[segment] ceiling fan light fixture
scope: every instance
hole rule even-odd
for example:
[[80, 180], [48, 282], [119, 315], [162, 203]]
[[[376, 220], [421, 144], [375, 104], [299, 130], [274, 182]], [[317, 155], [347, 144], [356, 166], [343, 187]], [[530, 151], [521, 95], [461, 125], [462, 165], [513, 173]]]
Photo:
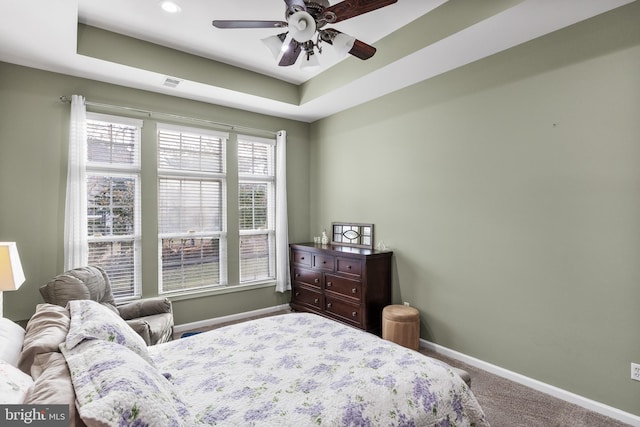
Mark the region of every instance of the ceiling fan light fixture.
[[299, 11], [292, 14], [288, 19], [288, 26], [293, 39], [300, 43], [303, 43], [312, 39], [316, 32], [316, 22], [312, 15], [305, 11]]
[[301, 69], [306, 71], [310, 71], [320, 67], [320, 63], [318, 57], [314, 54], [310, 54], [306, 60], [303, 60], [300, 66]]
[[356, 40], [354, 37], [348, 35], [343, 33], [338, 33], [335, 37], [332, 42], [334, 47], [339, 54], [343, 56], [347, 55], [353, 47]]
[[277, 35], [273, 35], [260, 40], [268, 47], [275, 59], [278, 59], [283, 50], [287, 48], [286, 47], [281, 39]]
[[306, 62], [301, 66], [304, 68], [316, 66], [319, 62], [317, 56], [312, 58], [317, 48], [317, 55], [322, 53], [322, 42], [333, 45], [337, 52], [344, 55], [349, 54], [362, 60], [370, 59], [376, 53], [376, 48], [350, 36], [342, 34], [339, 30], [332, 28], [323, 28], [327, 25], [346, 20], [390, 5], [399, 0], [339, 0], [335, 2], [331, 0], [284, 0], [285, 6], [285, 21], [249, 20], [213, 20], [212, 25], [219, 29], [256, 28], [287, 28], [286, 32], [274, 37], [268, 37], [262, 40], [272, 53], [281, 67], [287, 67], [295, 64], [303, 51], [306, 56]]

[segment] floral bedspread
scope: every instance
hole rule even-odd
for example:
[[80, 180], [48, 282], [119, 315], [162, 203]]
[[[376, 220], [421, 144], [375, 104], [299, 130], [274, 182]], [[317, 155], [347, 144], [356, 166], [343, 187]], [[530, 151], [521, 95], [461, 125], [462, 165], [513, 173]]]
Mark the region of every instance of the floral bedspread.
[[265, 318], [233, 325], [148, 348], [151, 358], [158, 369], [173, 385], [199, 425], [251, 426], [488, 426], [483, 413], [473, 394], [463, 381], [443, 363], [375, 336], [312, 314], [295, 313]]

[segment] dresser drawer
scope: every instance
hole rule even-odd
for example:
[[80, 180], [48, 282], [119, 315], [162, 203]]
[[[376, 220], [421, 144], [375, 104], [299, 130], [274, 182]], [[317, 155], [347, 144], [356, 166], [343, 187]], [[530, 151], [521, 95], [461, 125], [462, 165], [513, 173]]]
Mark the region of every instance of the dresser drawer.
[[311, 267], [311, 265], [312, 257], [310, 252], [302, 251], [293, 251], [293, 256], [292, 256], [294, 265], [295, 264], [302, 265], [304, 266]]
[[343, 321], [356, 325], [360, 325], [362, 321], [362, 316], [359, 304], [354, 304], [326, 295], [325, 298], [325, 312], [329, 313], [334, 317]]
[[316, 268], [328, 271], [334, 271], [335, 257], [322, 254], [313, 254], [312, 268]]
[[322, 294], [318, 291], [298, 285], [294, 285], [292, 295], [292, 302], [294, 303], [301, 304], [315, 308], [321, 311], [323, 304], [323, 298]]
[[324, 288], [327, 293], [333, 293], [338, 294], [358, 302], [361, 300], [362, 290], [362, 283], [359, 281], [346, 278], [325, 273]]
[[360, 277], [362, 273], [362, 265], [360, 261], [355, 259], [349, 258], [344, 258], [338, 257], [336, 260], [336, 271], [343, 273], [352, 275]]
[[322, 273], [315, 271], [307, 269], [301, 268], [293, 268], [294, 274], [293, 280], [295, 281], [304, 283], [314, 287], [320, 288], [322, 279]]

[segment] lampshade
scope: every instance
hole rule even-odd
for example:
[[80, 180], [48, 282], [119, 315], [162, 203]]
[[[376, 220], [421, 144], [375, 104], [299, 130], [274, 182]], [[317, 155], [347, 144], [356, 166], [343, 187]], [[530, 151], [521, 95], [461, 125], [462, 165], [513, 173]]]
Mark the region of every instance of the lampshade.
[[275, 59], [278, 59], [281, 53], [284, 46], [283, 41], [276, 35], [272, 35], [261, 40], [269, 49], [272, 53]]
[[349, 52], [353, 47], [356, 40], [354, 37], [348, 35], [343, 33], [338, 33], [333, 40], [333, 45], [335, 49], [339, 54], [343, 56], [349, 53]]
[[318, 59], [316, 54], [313, 54], [309, 56], [308, 60], [303, 60], [300, 67], [304, 70], [311, 70], [315, 69], [320, 66], [320, 64], [319, 59]]
[[16, 243], [14, 242], [0, 242], [0, 292], [14, 290], [18, 289], [24, 282], [25, 278], [20, 261]]

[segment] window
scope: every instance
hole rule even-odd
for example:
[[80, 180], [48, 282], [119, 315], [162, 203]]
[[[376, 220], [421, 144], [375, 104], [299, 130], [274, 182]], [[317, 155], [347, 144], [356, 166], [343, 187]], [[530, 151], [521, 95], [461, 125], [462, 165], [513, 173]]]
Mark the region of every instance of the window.
[[271, 140], [239, 135], [238, 140], [239, 218], [240, 252], [240, 283], [246, 283], [264, 280], [273, 280], [275, 276], [275, 159], [274, 155], [275, 141]]
[[228, 136], [222, 133], [200, 129], [163, 125], [158, 125], [158, 212], [160, 275], [159, 292], [167, 293], [226, 285], [227, 281], [226, 262], [226, 188], [225, 147]]
[[87, 113], [87, 157], [86, 172], [87, 204], [88, 264], [101, 266], [108, 274], [113, 294], [116, 299], [139, 297], [141, 293], [140, 274], [140, 246], [141, 242], [140, 223], [140, 134], [142, 122], [132, 119]]

